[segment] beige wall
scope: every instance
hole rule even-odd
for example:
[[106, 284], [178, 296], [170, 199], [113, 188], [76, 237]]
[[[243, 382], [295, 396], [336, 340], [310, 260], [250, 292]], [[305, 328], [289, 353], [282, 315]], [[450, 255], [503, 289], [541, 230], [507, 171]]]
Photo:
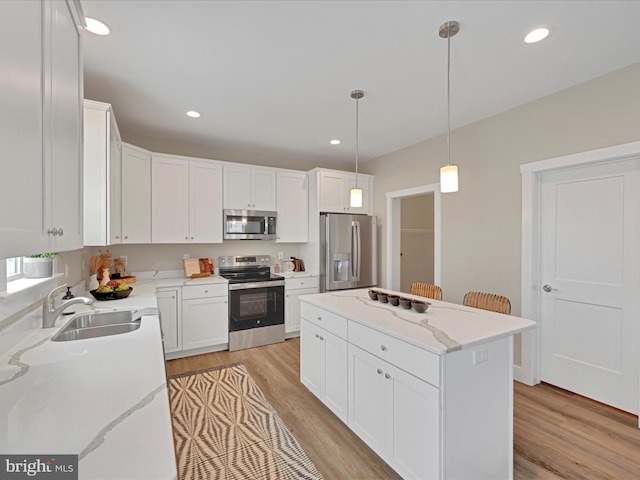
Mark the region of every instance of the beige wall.
[[[456, 130], [451, 133], [451, 161], [460, 167], [460, 192], [442, 195], [442, 287], [445, 300], [460, 303], [466, 291], [473, 290], [488, 291], [508, 296], [512, 300], [514, 314], [520, 313], [521, 257], [521, 164], [583, 151], [640, 140], [640, 63]], [[380, 228], [380, 280], [383, 285], [386, 277], [386, 192], [439, 182], [439, 167], [446, 162], [446, 141], [444, 135], [364, 163], [363, 171], [375, 175], [374, 213], [378, 216]], [[452, 115], [455, 123], [455, 106]]]

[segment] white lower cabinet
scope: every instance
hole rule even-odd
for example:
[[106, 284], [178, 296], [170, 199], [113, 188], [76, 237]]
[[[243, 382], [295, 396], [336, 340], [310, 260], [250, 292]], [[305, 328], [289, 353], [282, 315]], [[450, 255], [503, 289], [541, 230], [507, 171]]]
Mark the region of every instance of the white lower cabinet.
[[176, 358], [225, 349], [228, 347], [228, 285], [224, 284], [206, 284], [194, 286], [172, 287], [158, 289], [156, 293], [163, 335], [165, 354], [168, 358]]
[[318, 276], [311, 277], [291, 278], [285, 278], [285, 334], [287, 338], [295, 336], [300, 332], [300, 296], [318, 293]]
[[421, 380], [353, 345], [349, 344], [348, 350], [349, 372], [349, 409], [348, 424], [353, 431], [404, 478], [419, 479], [435, 479], [440, 477], [440, 446], [440, 410], [439, 389]]
[[182, 338], [182, 349], [187, 350], [228, 343], [228, 298], [226, 285], [223, 285], [224, 289], [212, 288], [216, 286], [200, 287], [183, 287]]
[[347, 389], [348, 375], [345, 367], [348, 352], [346, 340], [339, 337], [303, 318], [301, 322], [301, 382], [337, 416], [343, 421], [347, 421]]
[[181, 323], [180, 313], [181, 311], [180, 288], [173, 288], [171, 289], [158, 289], [156, 293], [158, 308], [160, 312], [160, 319], [163, 338], [163, 342], [165, 354], [175, 352], [181, 350], [181, 337], [180, 339], [181, 329], [180, 327]]

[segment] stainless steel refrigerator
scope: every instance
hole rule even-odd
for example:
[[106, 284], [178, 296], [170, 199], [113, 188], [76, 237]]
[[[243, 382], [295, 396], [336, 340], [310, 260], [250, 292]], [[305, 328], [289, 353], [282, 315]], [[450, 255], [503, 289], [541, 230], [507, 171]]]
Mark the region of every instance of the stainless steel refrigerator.
[[377, 220], [375, 216], [328, 213], [321, 213], [320, 218], [320, 292], [336, 290], [359, 288], [377, 285]]

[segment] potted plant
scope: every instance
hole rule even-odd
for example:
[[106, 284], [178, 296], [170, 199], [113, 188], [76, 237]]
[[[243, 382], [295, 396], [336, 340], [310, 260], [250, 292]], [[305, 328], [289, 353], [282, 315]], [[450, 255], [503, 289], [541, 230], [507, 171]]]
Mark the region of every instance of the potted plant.
[[23, 274], [25, 278], [45, 278], [53, 276], [53, 260], [57, 253], [53, 252], [45, 253], [33, 255], [27, 257], [23, 257]]

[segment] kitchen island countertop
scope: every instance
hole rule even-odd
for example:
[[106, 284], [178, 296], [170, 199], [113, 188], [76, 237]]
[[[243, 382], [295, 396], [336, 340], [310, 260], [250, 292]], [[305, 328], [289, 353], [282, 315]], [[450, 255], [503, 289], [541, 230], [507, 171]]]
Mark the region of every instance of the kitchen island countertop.
[[368, 289], [346, 290], [307, 295], [301, 298], [302, 301], [327, 310], [440, 355], [453, 351], [469, 348], [488, 341], [512, 335], [536, 327], [536, 322], [519, 317], [497, 313], [380, 288], [375, 288], [386, 293], [426, 301], [431, 304], [425, 314], [369, 299]]

